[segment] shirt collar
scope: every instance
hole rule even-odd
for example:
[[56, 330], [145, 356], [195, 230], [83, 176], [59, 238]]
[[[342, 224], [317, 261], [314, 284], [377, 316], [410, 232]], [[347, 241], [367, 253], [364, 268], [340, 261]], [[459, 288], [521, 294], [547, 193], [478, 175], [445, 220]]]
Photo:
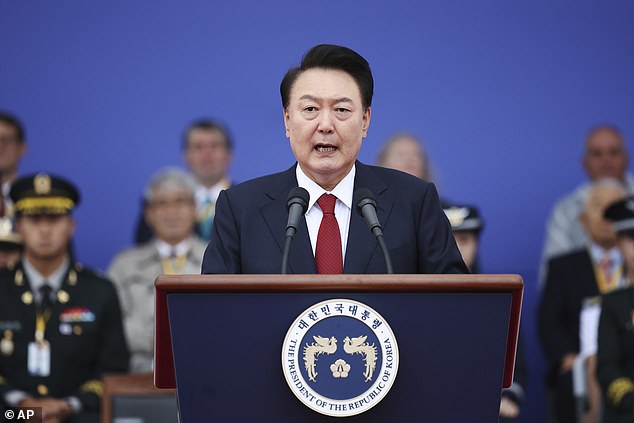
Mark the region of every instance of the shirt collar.
[[11, 185], [13, 181], [4, 181], [6, 182], [2, 183], [1, 188], [2, 195], [5, 197], [9, 197], [10, 189], [11, 189]]
[[155, 240], [155, 245], [158, 252], [161, 258], [171, 258], [173, 252], [176, 257], [187, 255], [191, 247], [191, 243], [189, 238], [188, 238], [175, 245], [172, 245], [162, 240]]
[[204, 203], [207, 199], [211, 199], [212, 203], [216, 201], [221, 191], [230, 187], [230, 181], [224, 176], [218, 183], [209, 188], [202, 185], [198, 185], [195, 195], [197, 203], [200, 204]]
[[606, 255], [611, 259], [613, 266], [622, 265], [622, 258], [620, 253], [617, 247], [614, 247], [608, 250], [603, 249], [603, 248], [596, 244], [592, 243], [589, 248], [590, 255], [594, 263], [598, 263], [606, 257]]
[[352, 209], [352, 201], [353, 197], [354, 181], [356, 173], [356, 163], [348, 173], [335, 187], [332, 191], [327, 191], [312, 180], [304, 173], [298, 163], [296, 167], [296, 177], [298, 182], [298, 186], [304, 188], [308, 191], [310, 196], [307, 210], [310, 210], [320, 197], [325, 193], [334, 194], [347, 208]]
[[61, 287], [65, 273], [70, 263], [69, 257], [68, 259], [67, 257], [63, 264], [48, 277], [44, 277], [40, 272], [36, 270], [34, 266], [30, 263], [25, 256], [22, 260], [23, 267], [32, 289], [34, 292], [38, 292], [40, 287], [43, 286], [45, 281], [51, 286], [53, 292], [58, 291]]

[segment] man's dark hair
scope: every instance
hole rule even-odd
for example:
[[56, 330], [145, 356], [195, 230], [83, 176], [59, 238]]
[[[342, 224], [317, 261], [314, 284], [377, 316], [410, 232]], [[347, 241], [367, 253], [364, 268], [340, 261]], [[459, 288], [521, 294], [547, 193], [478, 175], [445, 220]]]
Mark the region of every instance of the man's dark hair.
[[182, 146], [183, 150], [187, 149], [190, 135], [193, 130], [197, 130], [216, 131], [220, 133], [224, 139], [226, 148], [230, 151], [234, 150], [233, 149], [233, 141], [231, 135], [228, 130], [225, 126], [215, 121], [208, 119], [203, 119], [192, 122], [186, 129], [183, 134], [182, 141]]
[[346, 47], [326, 44], [321, 44], [310, 49], [303, 57], [300, 66], [292, 68], [287, 72], [282, 81], [280, 87], [282, 102], [284, 109], [288, 107], [291, 88], [300, 74], [307, 70], [315, 68], [344, 71], [354, 79], [359, 89], [362, 99], [364, 111], [368, 109], [371, 105], [374, 85], [373, 78], [369, 64], [364, 58], [354, 51]]
[[17, 117], [7, 112], [0, 111], [0, 121], [10, 126], [14, 129], [16, 136], [18, 142], [23, 143], [25, 140], [25, 132], [24, 128], [22, 124]]

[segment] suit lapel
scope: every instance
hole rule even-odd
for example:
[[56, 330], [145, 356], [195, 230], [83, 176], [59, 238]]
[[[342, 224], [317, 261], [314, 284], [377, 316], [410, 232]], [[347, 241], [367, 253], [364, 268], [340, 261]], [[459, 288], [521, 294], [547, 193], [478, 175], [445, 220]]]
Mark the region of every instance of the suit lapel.
[[[354, 203], [351, 212], [350, 223], [344, 268], [344, 273], [349, 274], [364, 274], [372, 258], [378, 260], [383, 260], [382, 256], [378, 253], [378, 245], [373, 235], [370, 231], [364, 219], [358, 212]], [[375, 196], [378, 205], [377, 216], [383, 228], [386, 227], [395, 200], [391, 197], [386, 185], [375, 175], [371, 168], [357, 161], [354, 188], [355, 193], [359, 188], [369, 188]]]
[[[295, 165], [288, 170], [280, 175], [281, 178], [280, 183], [272, 185], [265, 194], [269, 201], [264, 204], [261, 210], [264, 219], [272, 237], [275, 241], [279, 249], [280, 265], [285, 242], [285, 230], [288, 217], [286, 206], [287, 196], [290, 189], [294, 187], [298, 186], [295, 174]], [[302, 274], [312, 274], [316, 273], [314, 258], [305, 219], [301, 219], [297, 232], [292, 242], [289, 257], [289, 273]]]

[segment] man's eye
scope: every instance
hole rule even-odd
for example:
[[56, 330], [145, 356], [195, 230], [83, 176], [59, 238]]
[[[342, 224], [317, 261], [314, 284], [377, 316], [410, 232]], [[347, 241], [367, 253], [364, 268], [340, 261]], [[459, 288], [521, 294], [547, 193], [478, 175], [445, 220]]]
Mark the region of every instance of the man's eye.
[[335, 110], [338, 112], [342, 113], [350, 111], [348, 109], [344, 108], [336, 108]]
[[308, 106], [304, 108], [304, 111], [311, 112], [313, 112], [317, 110], [316, 107], [312, 106]]

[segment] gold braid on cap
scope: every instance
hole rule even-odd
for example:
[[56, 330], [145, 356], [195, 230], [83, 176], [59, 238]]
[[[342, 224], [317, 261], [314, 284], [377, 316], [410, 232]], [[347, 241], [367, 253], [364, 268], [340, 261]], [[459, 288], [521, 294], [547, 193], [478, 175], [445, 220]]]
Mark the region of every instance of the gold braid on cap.
[[629, 393], [634, 391], [634, 384], [631, 379], [623, 377], [622, 378], [618, 378], [611, 382], [607, 390], [607, 397], [614, 406], [619, 406], [624, 396]]
[[66, 212], [72, 209], [75, 205], [74, 201], [66, 197], [29, 197], [18, 200], [15, 206], [17, 211], [25, 214], [34, 213], [43, 209], [61, 212]]

